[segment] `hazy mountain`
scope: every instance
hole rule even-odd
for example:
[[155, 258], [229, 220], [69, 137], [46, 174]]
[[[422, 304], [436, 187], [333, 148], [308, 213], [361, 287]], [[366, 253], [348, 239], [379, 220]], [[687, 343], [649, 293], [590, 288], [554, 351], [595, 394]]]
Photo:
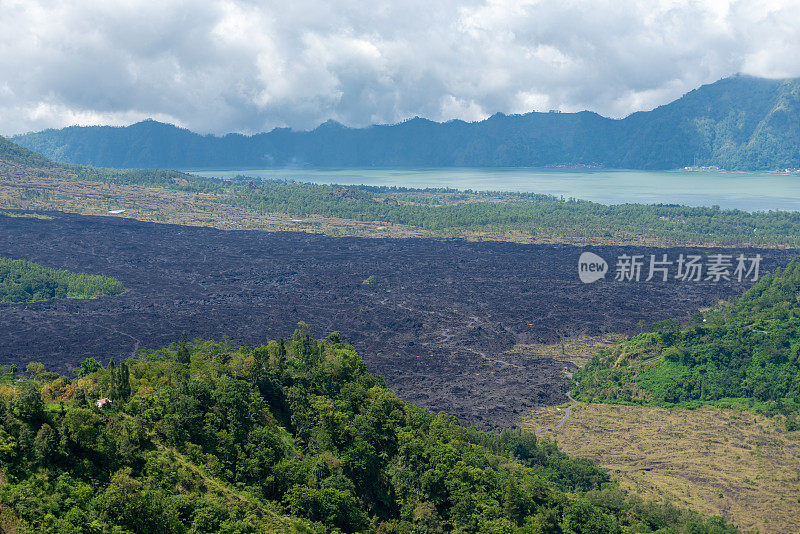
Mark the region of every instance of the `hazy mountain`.
[[50, 167], [57, 164], [51, 161], [39, 154], [16, 144], [0, 136], [0, 163], [44, 167]]
[[456, 120], [442, 123], [416, 118], [394, 125], [378, 125], [365, 128], [349, 128], [330, 120], [311, 131], [276, 130], [256, 135], [203, 136], [181, 128], [149, 120], [125, 127], [72, 127], [14, 136], [13, 141], [59, 161], [103, 166], [181, 168], [230, 167], [234, 168], [297, 165], [357, 167], [384, 166], [532, 166], [594, 164], [612, 168], [667, 169], [691, 165], [714, 165], [731, 169], [773, 169], [800, 166], [800, 79], [774, 80], [737, 75], [693, 90], [677, 100], [648, 112], [637, 112], [623, 119], [610, 119], [588, 111], [576, 113], [529, 113], [522, 115], [496, 114], [481, 122], [468, 123]]

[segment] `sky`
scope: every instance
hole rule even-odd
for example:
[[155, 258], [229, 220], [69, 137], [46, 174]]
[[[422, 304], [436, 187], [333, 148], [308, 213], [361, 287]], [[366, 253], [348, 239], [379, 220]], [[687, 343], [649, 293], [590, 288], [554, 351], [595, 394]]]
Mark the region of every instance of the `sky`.
[[351, 126], [398, 122], [416, 116], [437, 120], [480, 120], [496, 113], [591, 110], [615, 118], [664, 104], [699, 86], [736, 73], [776, 78], [800, 76], [800, 0], [701, 1], [635, 0], [486, 1], [422, 0], [290, 0], [261, 2], [245, 0], [144, 1], [140, 0], [83, 1], [0, 0], [0, 133], [7, 135], [71, 125], [126, 125], [149, 117], [204, 133], [254, 133], [280, 127], [308, 130], [329, 119]]

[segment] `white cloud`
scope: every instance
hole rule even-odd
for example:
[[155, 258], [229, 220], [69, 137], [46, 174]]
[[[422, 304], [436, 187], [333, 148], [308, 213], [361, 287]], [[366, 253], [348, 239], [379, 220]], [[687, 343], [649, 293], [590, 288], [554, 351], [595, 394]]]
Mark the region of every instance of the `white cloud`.
[[800, 1], [584, 0], [521, 0], [423, 1], [295, 0], [291, 2], [242, 0], [178, 1], [0, 0], [0, 132], [7, 134], [72, 124], [125, 124], [148, 117], [173, 122], [201, 132], [262, 131], [278, 126], [308, 129], [330, 118], [355, 126], [399, 121], [416, 115], [438, 120], [477, 120], [496, 112], [515, 113], [556, 108], [568, 111], [587, 109], [615, 117], [662, 104], [701, 84], [737, 72], [772, 77], [800, 77]]

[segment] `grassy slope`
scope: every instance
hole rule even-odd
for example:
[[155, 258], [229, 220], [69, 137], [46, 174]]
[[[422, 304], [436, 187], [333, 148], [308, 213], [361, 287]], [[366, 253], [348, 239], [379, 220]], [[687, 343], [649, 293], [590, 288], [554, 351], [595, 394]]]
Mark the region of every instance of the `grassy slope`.
[[[696, 325], [679, 331], [674, 324], [664, 324], [660, 332], [640, 334], [601, 351], [590, 360], [578, 357], [575, 363], [587, 365], [575, 373], [577, 397], [583, 401], [560, 429], [542, 434], [555, 437], [569, 453], [591, 457], [616, 474], [624, 486], [651, 496], [664, 496], [707, 513], [722, 514], [748, 530], [757, 528], [766, 532], [790, 532], [800, 528], [797, 512], [800, 501], [800, 474], [796, 460], [800, 453], [800, 432], [795, 431], [798, 405], [798, 318], [800, 311], [800, 266], [791, 263], [787, 268], [764, 277], [739, 300], [705, 312]], [[522, 419], [521, 426], [535, 431], [549, 428], [563, 416], [563, 406], [539, 410]]]
[[745, 405], [788, 415], [790, 426], [794, 425], [800, 411], [800, 264], [793, 262], [784, 269], [765, 275], [738, 300], [698, 316], [695, 325], [681, 330], [677, 324], [664, 324], [659, 332], [642, 334], [601, 353], [576, 374], [577, 390], [580, 399], [670, 405], [695, 405], [704, 403]]
[[[625, 488], [651, 498], [666, 498], [679, 505], [698, 509], [705, 513], [724, 516], [746, 531], [757, 529], [768, 534], [800, 531], [800, 471], [796, 463], [800, 454], [800, 432], [786, 432], [783, 417], [770, 417], [746, 411], [708, 407], [692, 410], [679, 408], [667, 409], [649, 406], [600, 404], [582, 404], [573, 408], [571, 418], [559, 429], [541, 434], [557, 440], [561, 448], [570, 454], [592, 458], [613, 474]], [[531, 431], [550, 426], [555, 416], [546, 411], [535, 414], [521, 424]]]

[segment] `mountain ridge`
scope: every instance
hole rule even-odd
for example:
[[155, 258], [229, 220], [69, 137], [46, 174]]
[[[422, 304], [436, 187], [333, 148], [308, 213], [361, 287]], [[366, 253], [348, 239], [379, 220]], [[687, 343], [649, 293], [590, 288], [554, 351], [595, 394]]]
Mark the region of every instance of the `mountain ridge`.
[[440, 123], [417, 117], [395, 124], [352, 128], [330, 120], [307, 132], [282, 128], [258, 134], [201, 135], [180, 127], [149, 120], [122, 127], [104, 126], [73, 126], [13, 136], [12, 141], [61, 162], [103, 166], [145, 168], [228, 168], [302, 166], [333, 167], [382, 167], [405, 166], [436, 167], [532, 167], [560, 165], [590, 165], [610, 168], [669, 169], [690, 166], [716, 166], [733, 170], [769, 170], [800, 167], [800, 79], [767, 79], [737, 75], [692, 90], [676, 100], [649, 111], [636, 112], [622, 119], [607, 118], [589, 110], [573, 113], [533, 112], [509, 115], [497, 113], [477, 123], [454, 120]]

